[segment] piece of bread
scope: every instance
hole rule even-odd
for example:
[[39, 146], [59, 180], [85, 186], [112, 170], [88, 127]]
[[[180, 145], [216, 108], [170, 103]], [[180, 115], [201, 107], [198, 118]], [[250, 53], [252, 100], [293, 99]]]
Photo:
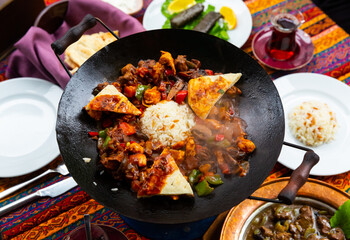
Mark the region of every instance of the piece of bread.
[[97, 120], [99, 120], [101, 116], [101, 112], [106, 111], [126, 114], [139, 115], [141, 114], [141, 111], [134, 106], [128, 99], [126, 96], [121, 93], [112, 85], [107, 85], [104, 89], [93, 98], [84, 108], [91, 117]]
[[[101, 32], [89, 35], [84, 35], [76, 42], [72, 44], [66, 49], [65, 54], [65, 62], [71, 69], [75, 69], [80, 67], [83, 63], [95, 53], [110, 43], [117, 39], [109, 32], [105, 33]], [[118, 30], [113, 32], [118, 35]]]
[[192, 109], [196, 115], [202, 119], [206, 119], [212, 108], [219, 99], [224, 95], [226, 91], [234, 85], [240, 78], [242, 74], [240, 73], [230, 73], [226, 74], [208, 76], [204, 76], [190, 80], [188, 86], [188, 101], [189, 105]]
[[142, 184], [140, 189], [137, 194], [137, 198], [145, 197], [149, 197], [157, 195], [161, 195], [174, 196], [181, 195], [194, 196], [192, 189], [189, 183], [182, 174], [179, 169], [176, 163], [169, 150], [167, 148], [163, 150], [160, 156], [156, 158], [143, 183]]

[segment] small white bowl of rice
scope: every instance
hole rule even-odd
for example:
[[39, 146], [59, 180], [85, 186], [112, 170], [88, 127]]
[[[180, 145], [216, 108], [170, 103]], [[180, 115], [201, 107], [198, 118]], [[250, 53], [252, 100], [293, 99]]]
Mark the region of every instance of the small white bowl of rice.
[[195, 125], [195, 116], [191, 109], [189, 108], [187, 104], [179, 104], [173, 101], [162, 101], [158, 103], [147, 108], [140, 119], [140, 125], [141, 131], [145, 134], [150, 138], [152, 142], [160, 142], [164, 146], [170, 146], [177, 142], [182, 141], [189, 137], [191, 132], [191, 128]]
[[296, 106], [289, 112], [288, 116], [289, 124], [289, 128], [291, 132], [294, 137], [305, 145], [315, 147], [329, 142], [334, 140], [338, 127], [335, 113], [331, 110], [327, 104], [322, 102], [316, 101], [307, 101]]

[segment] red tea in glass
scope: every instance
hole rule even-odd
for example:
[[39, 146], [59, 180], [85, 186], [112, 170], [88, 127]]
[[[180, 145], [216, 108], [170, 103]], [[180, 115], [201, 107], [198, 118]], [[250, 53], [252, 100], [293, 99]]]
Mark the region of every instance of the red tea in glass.
[[267, 51], [270, 55], [270, 56], [276, 60], [283, 61], [287, 60], [291, 58], [299, 51], [298, 46], [296, 42], [296, 32], [298, 28], [303, 22], [304, 20], [302, 15], [299, 11], [286, 9], [275, 9], [272, 13], [271, 18], [272, 28], [272, 32], [271, 37], [267, 44]]
[[[73, 230], [65, 239], [66, 240], [87, 240], [87, 238], [85, 228], [84, 226], [80, 226]], [[103, 229], [97, 225], [93, 224], [91, 224], [92, 238], [92, 240], [109, 240], [108, 236], [107, 235]]]

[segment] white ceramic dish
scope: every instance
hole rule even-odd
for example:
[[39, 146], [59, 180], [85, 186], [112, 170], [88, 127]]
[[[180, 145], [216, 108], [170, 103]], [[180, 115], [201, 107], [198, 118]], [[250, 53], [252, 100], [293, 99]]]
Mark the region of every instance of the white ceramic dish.
[[125, 13], [131, 15], [133, 15], [137, 13], [142, 10], [143, 6], [143, 1], [141, 0], [101, 0], [108, 3], [121, 10]]
[[[215, 10], [219, 11], [222, 6], [227, 6], [231, 8], [234, 12], [237, 18], [237, 25], [233, 30], [227, 31], [230, 38], [228, 41], [238, 47], [242, 47], [249, 37], [251, 33], [252, 29], [252, 18], [249, 10], [245, 3], [241, 0], [207, 0], [203, 3], [206, 9], [209, 4], [215, 6]], [[143, 19], [143, 27], [147, 30], [161, 29], [163, 25], [167, 18], [161, 13], [161, 7], [165, 0], [153, 0], [146, 10]]]
[[30, 78], [25, 77], [8, 80], [0, 83], [0, 177], [12, 177], [24, 175], [35, 171], [48, 164], [59, 155], [59, 150], [56, 138], [56, 133], [55, 129], [58, 104], [63, 92], [61, 88], [47, 81], [35, 78]]
[[[315, 151], [320, 157], [320, 162], [311, 169], [311, 175], [322, 176], [334, 175], [346, 172], [350, 170], [350, 163], [349, 159], [350, 153], [350, 87], [336, 79], [325, 75], [313, 73], [294, 73], [274, 80], [282, 101], [284, 109], [286, 129], [285, 130], [285, 141], [304, 146], [292, 134], [288, 125], [288, 114], [295, 106], [300, 104], [305, 101], [315, 100], [325, 103], [335, 112], [339, 127], [334, 140], [328, 143], [315, 147], [306, 146]], [[284, 145], [278, 160], [282, 164], [294, 170], [299, 166], [303, 158], [305, 151], [300, 150], [293, 148]]]

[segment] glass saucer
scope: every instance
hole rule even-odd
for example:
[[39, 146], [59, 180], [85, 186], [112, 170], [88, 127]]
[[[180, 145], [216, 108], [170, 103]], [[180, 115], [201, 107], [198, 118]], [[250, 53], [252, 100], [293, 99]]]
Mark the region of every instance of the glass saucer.
[[287, 60], [283, 61], [279, 61], [272, 58], [267, 51], [266, 45], [271, 36], [272, 32], [272, 27], [268, 28], [265, 28], [256, 34], [253, 39], [252, 44], [252, 50], [254, 55], [257, 59], [259, 61], [265, 65], [271, 68], [278, 70], [294, 70], [300, 68], [304, 66], [310, 62], [313, 56], [314, 50], [314, 46], [309, 35], [301, 30], [299, 28], [296, 33], [296, 41], [298, 48], [296, 54], [291, 58]]

